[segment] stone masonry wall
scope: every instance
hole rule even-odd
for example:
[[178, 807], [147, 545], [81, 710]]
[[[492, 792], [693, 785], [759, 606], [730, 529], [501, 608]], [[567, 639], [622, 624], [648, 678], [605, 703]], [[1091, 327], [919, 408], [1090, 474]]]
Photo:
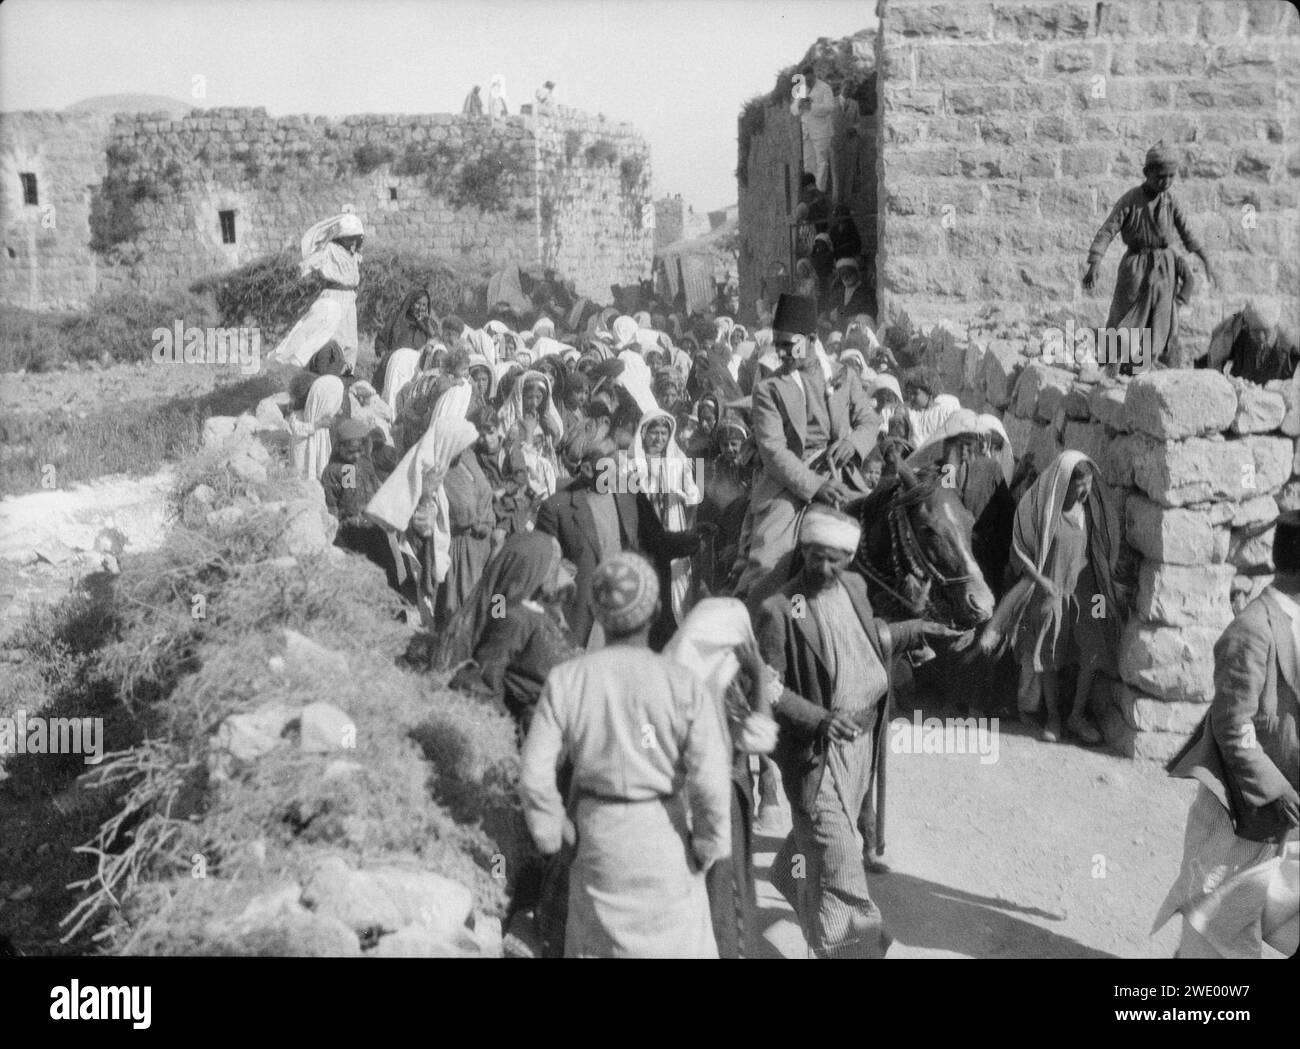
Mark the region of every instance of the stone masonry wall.
[[[70, 221], [27, 253], [25, 265], [36, 277], [37, 293], [21, 296], [6, 282], [5, 300], [38, 307], [129, 286], [149, 292], [235, 267], [298, 244], [307, 227], [350, 204], [366, 224], [367, 244], [490, 262], [551, 265], [576, 281], [580, 293], [607, 298], [609, 285], [648, 273], [651, 257], [648, 148], [631, 127], [596, 120], [563, 108], [545, 116], [517, 116], [497, 123], [454, 115], [355, 115], [336, 120], [312, 116], [268, 117], [263, 109], [194, 111], [178, 120], [119, 114], [100, 138], [74, 127], [60, 140], [52, 114], [10, 114], [5, 117], [5, 164], [20, 151], [8, 142], [32, 142], [49, 153], [61, 140], [84, 141], [83, 164], [99, 178], [80, 177], [81, 193], [108, 199], [111, 181], [125, 187], [138, 232], [97, 256], [90, 252], [88, 223]], [[76, 258], [81, 276], [73, 295], [46, 293], [49, 270], [67, 266], [64, 258]], [[235, 244], [222, 243], [221, 211], [235, 212]], [[5, 168], [5, 201], [20, 184]], [[5, 246], [17, 237], [6, 209]]]
[[1025, 323], [996, 321], [964, 334], [939, 325], [926, 332], [922, 355], [966, 406], [1001, 416], [1018, 457], [1029, 453], [1040, 470], [1065, 448], [1079, 449], [1093, 458], [1113, 493], [1121, 525], [1120, 565], [1135, 582], [1132, 612], [1119, 652], [1118, 679], [1104, 681], [1094, 699], [1108, 743], [1125, 756], [1164, 761], [1175, 753], [1202, 717], [1213, 694], [1213, 645], [1232, 617], [1271, 580], [1272, 523], [1280, 511], [1300, 507], [1300, 377], [1259, 387], [1211, 371], [1164, 370], [1130, 380], [1105, 380], [1096, 368], [1073, 370], [1045, 365]]
[[[739, 185], [739, 264], [741, 315], [748, 323], [755, 321], [755, 302], [765, 294], [765, 279], [772, 264], [781, 262], [792, 275], [790, 227], [798, 202], [799, 182], [803, 169], [800, 121], [789, 112], [788, 104], [766, 107], [762, 131], [752, 135], [749, 145], [746, 184]], [[875, 254], [875, 231], [878, 212], [875, 151], [878, 138], [876, 114], [863, 113], [859, 126], [857, 172], [848, 201], [863, 241], [863, 253], [870, 259]], [[766, 288], [768, 296], [774, 300], [774, 293]]]
[[1080, 287], [1088, 246], [1119, 194], [1141, 182], [1145, 151], [1160, 139], [1185, 157], [1173, 192], [1183, 205], [1223, 281], [1220, 289], [1203, 288], [1183, 317], [1184, 329], [1198, 341], [1248, 297], [1277, 299], [1294, 331], [1300, 312], [1300, 14], [1281, 0], [1238, 2], [924, 2], [920, 0], [881, 0], [878, 63], [881, 77], [879, 290], [882, 314], [965, 319], [986, 302], [1013, 305], [1030, 317], [1047, 307], [1072, 309], [1081, 325], [1104, 324], [1122, 246], [1117, 237], [1103, 262], [1099, 292], [1089, 296]]
[[[112, 123], [111, 118], [96, 114], [28, 113], [0, 115], [0, 295], [8, 303], [34, 308], [38, 306], [67, 307], [85, 301], [94, 292], [99, 262], [89, 248], [91, 198], [106, 173], [105, 150]], [[21, 178], [22, 172], [36, 175], [38, 204], [25, 205]]]

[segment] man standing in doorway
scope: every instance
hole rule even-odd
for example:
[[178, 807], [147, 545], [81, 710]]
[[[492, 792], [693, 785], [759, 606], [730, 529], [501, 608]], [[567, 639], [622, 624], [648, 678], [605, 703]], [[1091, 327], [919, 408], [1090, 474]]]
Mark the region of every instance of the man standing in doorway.
[[857, 86], [850, 80], [844, 80], [834, 100], [832, 148], [831, 146], [832, 200], [835, 205], [847, 202], [853, 191], [854, 175], [857, 167], [860, 107], [854, 95]]
[[835, 99], [829, 85], [816, 77], [814, 69], [809, 65], [802, 72], [805, 95], [791, 102], [791, 113], [800, 118], [803, 143], [804, 169], [815, 176], [819, 190], [825, 192], [829, 189], [831, 148], [834, 132]]

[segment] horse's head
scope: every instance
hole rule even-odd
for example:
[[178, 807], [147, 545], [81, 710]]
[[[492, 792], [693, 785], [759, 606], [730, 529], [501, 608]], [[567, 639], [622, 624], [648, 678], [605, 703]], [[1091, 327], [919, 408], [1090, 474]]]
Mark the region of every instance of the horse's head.
[[987, 622], [992, 616], [996, 601], [973, 555], [971, 543], [974, 518], [962, 503], [956, 490], [943, 484], [936, 473], [927, 471], [918, 476], [904, 464], [899, 470], [899, 482], [893, 505], [900, 517], [895, 540], [903, 546], [901, 563], [930, 582], [931, 601], [947, 610], [956, 624], [963, 627], [974, 627]]

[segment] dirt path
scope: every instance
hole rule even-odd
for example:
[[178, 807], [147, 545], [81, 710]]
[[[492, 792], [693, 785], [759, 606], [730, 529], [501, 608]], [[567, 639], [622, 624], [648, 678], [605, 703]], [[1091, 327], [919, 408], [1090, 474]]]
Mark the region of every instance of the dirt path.
[[[1171, 957], [1178, 944], [1178, 922], [1171, 922], [1153, 938], [1147, 933], [1180, 864], [1185, 818], [1196, 784], [1168, 778], [1160, 766], [1131, 762], [1099, 749], [1041, 742], [1020, 725], [1001, 723], [996, 764], [981, 764], [979, 755], [890, 753], [886, 857], [893, 872], [869, 877], [871, 891], [895, 940], [889, 958], [952, 957], [982, 958]], [[767, 876], [782, 837], [756, 834], [755, 845], [766, 954], [770, 957], [803, 957], [806, 948], [793, 913]], [[773, 831], [788, 829], [786, 811]]]

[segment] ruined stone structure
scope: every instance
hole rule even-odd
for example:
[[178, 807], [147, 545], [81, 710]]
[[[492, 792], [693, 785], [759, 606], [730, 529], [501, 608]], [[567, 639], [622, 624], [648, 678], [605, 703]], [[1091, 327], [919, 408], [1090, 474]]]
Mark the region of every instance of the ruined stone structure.
[[[765, 279], [778, 263], [790, 274], [794, 263], [791, 234], [803, 165], [802, 135], [799, 121], [789, 110], [790, 100], [787, 88], [782, 101], [766, 103], [747, 129], [745, 115], [741, 121], [741, 171], [738, 178], [740, 226], [739, 273], [742, 318], [753, 322], [755, 301], [774, 290]], [[827, 55], [841, 46], [851, 55], [850, 68], [855, 81], [864, 85], [855, 158], [846, 199], [863, 240], [864, 253], [870, 258], [876, 254], [877, 195], [876, 154], [879, 135], [875, 81], [875, 37], [867, 31], [837, 44], [821, 41], [807, 56], [816, 68], [825, 68], [819, 60], [819, 51]], [[835, 75], [845, 67], [841, 61]]]
[[654, 254], [658, 256], [662, 248], [680, 241], [691, 239], [707, 234], [712, 228], [712, 213], [695, 213], [692, 206], [685, 203], [679, 195], [659, 199], [654, 202], [655, 216]]
[[1183, 317], [1185, 331], [1200, 342], [1219, 319], [1237, 310], [1245, 297], [1276, 298], [1291, 321], [1300, 320], [1300, 21], [1295, 7], [1277, 0], [1190, 2], [922, 2], [918, 0], [880, 0], [878, 37], [881, 111], [878, 288], [882, 315], [965, 321], [987, 304], [1013, 305], [1031, 320], [1058, 307], [1071, 309], [1080, 325], [1104, 324], [1122, 245], [1116, 240], [1104, 261], [1098, 295], [1084, 294], [1080, 284], [1090, 241], [1120, 194], [1140, 182], [1145, 150], [1161, 139], [1185, 158], [1175, 189], [1224, 282], [1220, 290], [1204, 287]]
[[[451, 115], [359, 115], [336, 120], [311, 116], [269, 117], [263, 109], [196, 110], [177, 120], [145, 115], [4, 114], [0, 119], [0, 237], [0, 284], [6, 302], [36, 308], [78, 305], [96, 291], [127, 287], [151, 291], [225, 270], [296, 245], [304, 231], [317, 220], [350, 204], [367, 224], [368, 244], [451, 257], [470, 256], [490, 262], [550, 266], [575, 281], [578, 292], [605, 301], [611, 284], [632, 282], [649, 274], [654, 236], [649, 149], [633, 129], [559, 107], [544, 116], [518, 116], [497, 122]], [[39, 202], [25, 202], [33, 185]]]

